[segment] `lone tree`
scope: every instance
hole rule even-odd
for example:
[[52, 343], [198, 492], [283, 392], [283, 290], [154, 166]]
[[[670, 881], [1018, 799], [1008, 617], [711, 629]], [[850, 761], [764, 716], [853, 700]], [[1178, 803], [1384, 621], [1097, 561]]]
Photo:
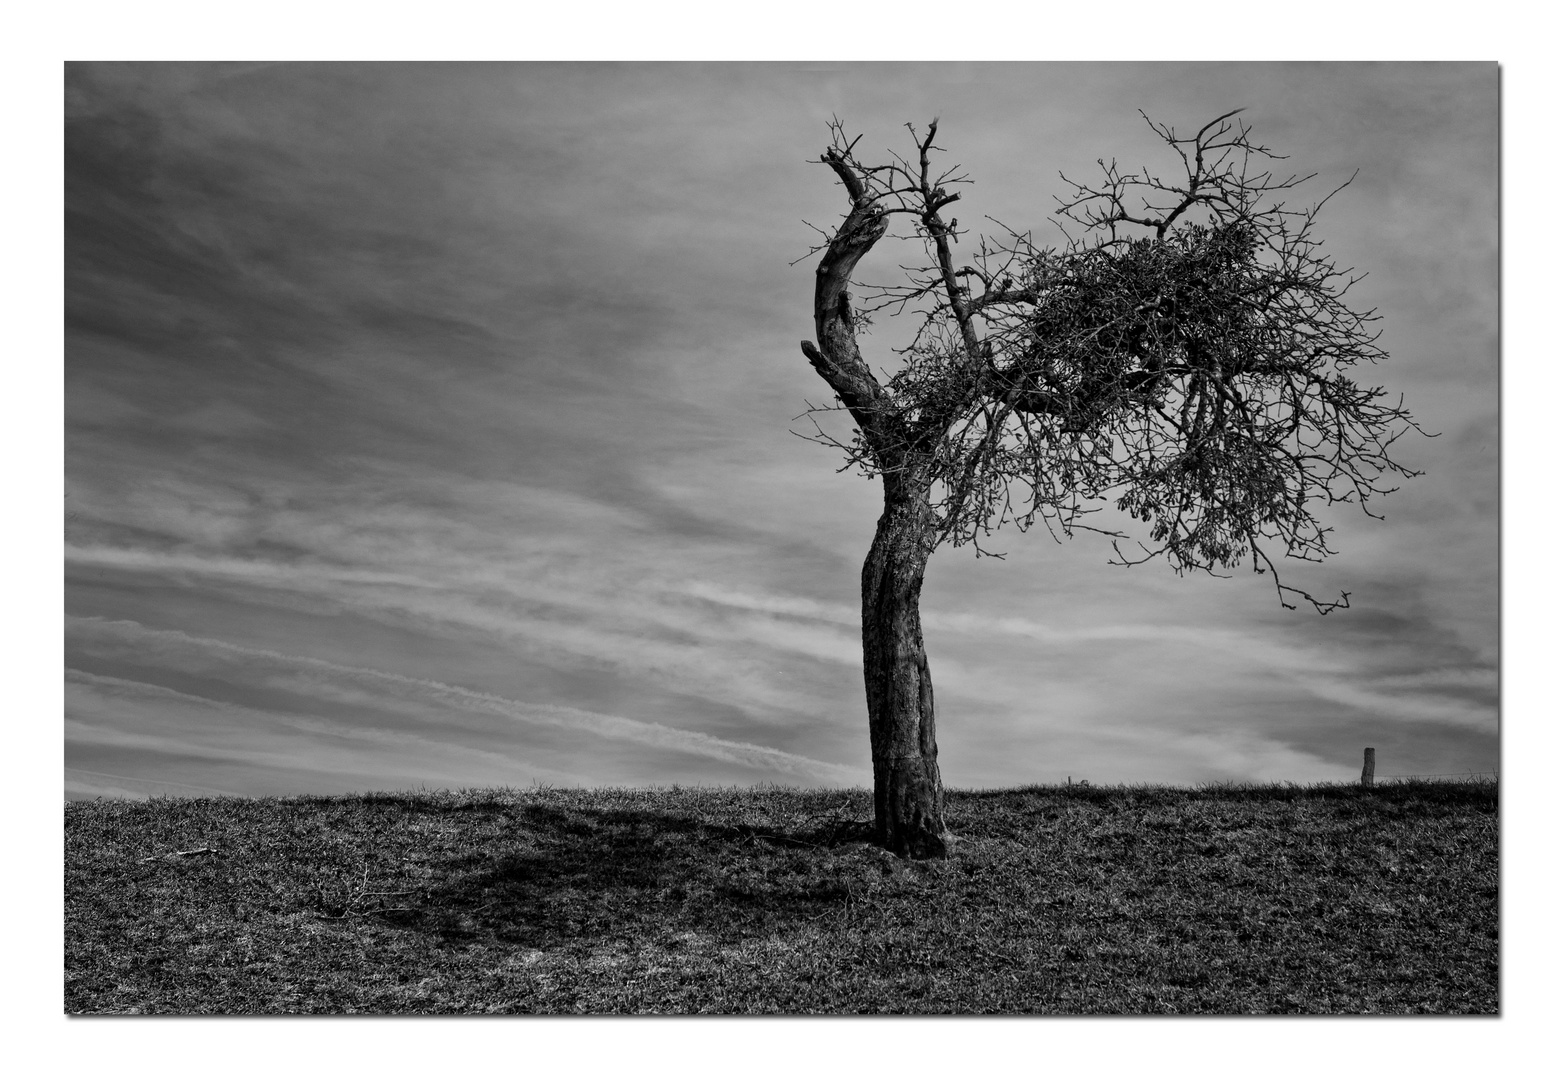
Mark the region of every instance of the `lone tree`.
[[[1388, 456], [1393, 441], [1416, 425], [1407, 410], [1349, 378], [1353, 366], [1381, 358], [1374, 311], [1352, 309], [1346, 295], [1359, 277], [1322, 254], [1312, 228], [1323, 203], [1290, 210], [1285, 194], [1312, 177], [1274, 173], [1274, 155], [1232, 111], [1187, 137], [1148, 120], [1178, 162], [1170, 179], [1101, 162], [1101, 180], [1072, 186], [1057, 213], [1081, 228], [1060, 247], [1038, 247], [1026, 232], [979, 238], [967, 263], [955, 258], [953, 245], [965, 234], [946, 212], [968, 180], [958, 168], [934, 169], [936, 121], [923, 133], [907, 124], [916, 153], [867, 164], [837, 120], [820, 161], [835, 173], [850, 202], [844, 218], [816, 249], [815, 343], [803, 340], [801, 350], [837, 398], [811, 413], [847, 409], [855, 427], [848, 444], [818, 430], [812, 437], [845, 450], [848, 464], [882, 480], [884, 506], [862, 573], [862, 637], [873, 768], [876, 842], [903, 856], [926, 859], [947, 854], [933, 696], [918, 607], [927, 559], [941, 543], [975, 544], [1006, 523], [1024, 531], [1040, 520], [1057, 536], [1083, 528], [1109, 535], [1122, 565], [1163, 556], [1177, 573], [1250, 564], [1271, 577], [1284, 608], [1306, 601], [1322, 614], [1348, 605], [1348, 593], [1328, 602], [1280, 581], [1272, 555], [1318, 562], [1332, 552], [1317, 508], [1356, 501], [1365, 512], [1389, 475], [1416, 476]], [[857, 264], [899, 221], [925, 254], [899, 284], [869, 287], [857, 303], [849, 291]], [[918, 331], [884, 382], [863, 359], [857, 332], [878, 312], [918, 318]], [[1113, 502], [1118, 519], [1145, 523], [1149, 542], [1123, 550], [1124, 531], [1083, 522]]]

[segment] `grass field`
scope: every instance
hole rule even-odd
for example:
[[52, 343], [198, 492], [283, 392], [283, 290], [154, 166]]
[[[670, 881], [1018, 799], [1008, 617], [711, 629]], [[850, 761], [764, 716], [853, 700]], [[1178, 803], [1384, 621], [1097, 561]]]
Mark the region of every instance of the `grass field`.
[[284, 799], [164, 799], [67, 804], [65, 812], [65, 1011], [90, 1014], [518, 1013], [1491, 1014], [1498, 1010], [1498, 790], [1492, 782], [1413, 782], [1361, 787], [1047, 788], [948, 793], [948, 824], [958, 838], [952, 859], [909, 864], [868, 845], [869, 793], [775, 789], [517, 790]]

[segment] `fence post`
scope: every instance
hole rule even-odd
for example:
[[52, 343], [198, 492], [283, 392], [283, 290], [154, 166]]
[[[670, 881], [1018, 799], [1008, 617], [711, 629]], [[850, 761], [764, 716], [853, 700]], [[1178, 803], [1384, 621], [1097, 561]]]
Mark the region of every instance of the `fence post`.
[[1375, 762], [1375, 749], [1367, 746], [1364, 750], [1364, 758], [1361, 779], [1362, 786], [1368, 787], [1373, 785]]

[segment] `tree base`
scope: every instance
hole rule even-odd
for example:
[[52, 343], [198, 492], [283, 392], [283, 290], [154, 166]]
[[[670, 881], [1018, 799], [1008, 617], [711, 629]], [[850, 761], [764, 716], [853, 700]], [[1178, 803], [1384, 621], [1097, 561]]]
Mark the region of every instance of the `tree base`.
[[935, 763], [912, 760], [876, 768], [874, 843], [903, 858], [921, 860], [947, 858], [951, 837], [942, 820], [942, 790]]

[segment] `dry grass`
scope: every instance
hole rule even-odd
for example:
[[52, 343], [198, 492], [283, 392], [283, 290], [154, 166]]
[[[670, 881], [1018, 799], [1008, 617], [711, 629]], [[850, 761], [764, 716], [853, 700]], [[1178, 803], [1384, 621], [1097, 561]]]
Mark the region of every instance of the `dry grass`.
[[948, 820], [960, 841], [948, 862], [907, 864], [865, 843], [870, 807], [865, 791], [671, 789], [648, 791], [513, 790], [273, 800], [197, 799], [78, 803], [66, 807], [66, 1011], [74, 1013], [740, 1013], [1229, 1014], [1250, 1013], [1492, 1013], [1498, 1010], [1497, 789], [1492, 783], [1410, 783], [1360, 787], [1051, 788], [949, 793]]

